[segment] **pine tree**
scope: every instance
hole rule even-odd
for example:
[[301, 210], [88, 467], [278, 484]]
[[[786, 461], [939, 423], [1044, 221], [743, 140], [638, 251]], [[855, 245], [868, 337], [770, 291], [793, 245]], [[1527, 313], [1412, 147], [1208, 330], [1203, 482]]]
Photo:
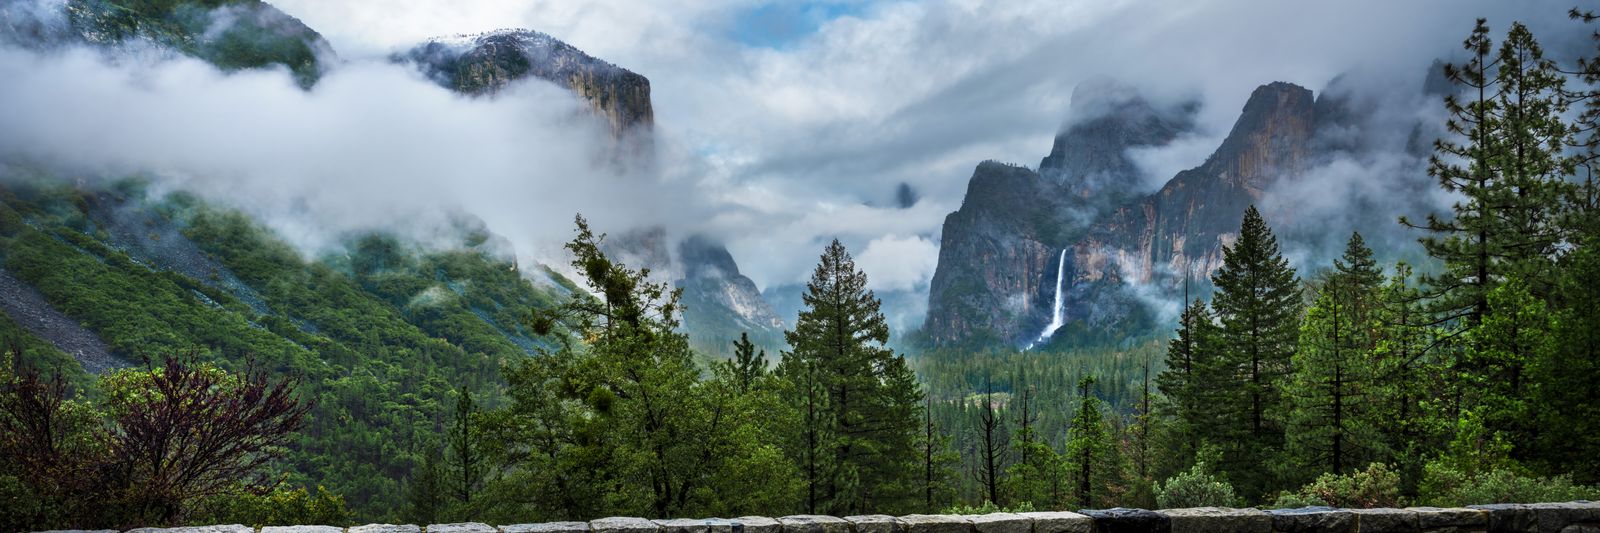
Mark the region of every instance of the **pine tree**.
[[468, 504], [482, 479], [483, 471], [482, 460], [477, 451], [481, 439], [473, 419], [478, 410], [469, 390], [464, 386], [458, 391], [454, 425], [450, 435], [449, 445], [451, 453], [452, 465], [455, 470], [455, 496], [462, 504]]
[[1181, 470], [1193, 463], [1195, 455], [1215, 426], [1212, 422], [1215, 410], [1211, 402], [1219, 352], [1216, 345], [1218, 329], [1206, 302], [1196, 299], [1184, 310], [1175, 338], [1169, 342], [1165, 362], [1165, 368], [1156, 378], [1157, 389], [1169, 400], [1177, 420], [1173, 429], [1179, 449], [1174, 452], [1180, 459], [1175, 470]]
[[1361, 324], [1355, 320], [1350, 301], [1341, 294], [1348, 292], [1330, 279], [1315, 303], [1307, 312], [1301, 331], [1300, 349], [1293, 358], [1294, 371], [1290, 397], [1292, 406], [1288, 435], [1291, 452], [1307, 466], [1302, 481], [1324, 472], [1340, 474], [1364, 464], [1365, 455], [1359, 448], [1369, 441], [1364, 408], [1365, 388], [1369, 383], [1367, 355], [1349, 341]]
[[1431, 318], [1424, 306], [1424, 293], [1412, 284], [1413, 274], [1410, 266], [1402, 262], [1395, 265], [1392, 276], [1380, 287], [1374, 321], [1377, 329], [1374, 346], [1373, 382], [1368, 391], [1368, 404], [1379, 443], [1386, 454], [1379, 462], [1395, 462], [1402, 475], [1404, 494], [1413, 497], [1417, 495], [1417, 482], [1422, 477], [1425, 460], [1442, 445], [1440, 434], [1447, 429], [1442, 416], [1457, 409], [1446, 400], [1456, 396], [1449, 392], [1448, 374], [1442, 350], [1428, 350], [1435, 329], [1427, 325]]
[[750, 341], [746, 332], [741, 332], [740, 339], [734, 342], [734, 359], [730, 362], [739, 392], [748, 392], [756, 381], [766, 374], [767, 370], [766, 352], [762, 350], [758, 353], [754, 344]]
[[442, 454], [437, 446], [429, 446], [425, 453], [423, 463], [416, 468], [405, 484], [406, 506], [401, 515], [404, 520], [410, 523], [437, 523], [442, 521], [447, 495], [446, 482]]
[[1478, 19], [1469, 37], [1463, 44], [1470, 57], [1464, 64], [1445, 64], [1445, 77], [1468, 92], [1465, 101], [1453, 93], [1445, 97], [1445, 107], [1450, 118], [1446, 122], [1446, 130], [1463, 139], [1464, 143], [1442, 138], [1435, 142], [1435, 154], [1430, 158], [1429, 172], [1446, 191], [1460, 195], [1464, 200], [1452, 205], [1453, 215], [1449, 220], [1430, 213], [1423, 225], [1413, 225], [1403, 216], [1400, 223], [1426, 230], [1429, 234], [1419, 239], [1430, 255], [1443, 261], [1444, 271], [1436, 275], [1424, 276], [1423, 280], [1434, 292], [1434, 312], [1438, 315], [1437, 324], [1464, 319], [1468, 325], [1478, 324], [1487, 312], [1487, 294], [1492, 285], [1492, 275], [1500, 270], [1498, 258], [1504, 254], [1493, 238], [1505, 232], [1505, 226], [1492, 210], [1502, 189], [1493, 168], [1501, 111], [1498, 100], [1499, 82], [1493, 74], [1495, 58], [1491, 54], [1493, 45], [1485, 19]]
[[1095, 379], [1091, 376], [1085, 376], [1079, 381], [1078, 407], [1069, 425], [1065, 462], [1069, 469], [1068, 476], [1073, 486], [1073, 503], [1083, 508], [1093, 508], [1108, 500], [1108, 489], [1116, 480], [1120, 462], [1115, 456], [1110, 433], [1101, 409], [1101, 402], [1094, 394]]
[[1570, 132], [1563, 116], [1569, 107], [1564, 95], [1566, 78], [1552, 61], [1543, 57], [1543, 50], [1527, 27], [1514, 22], [1499, 50], [1500, 107], [1503, 111], [1502, 132], [1492, 162], [1508, 190], [1501, 196], [1505, 199], [1499, 209], [1510, 230], [1503, 246], [1511, 270], [1528, 284], [1528, 290], [1537, 297], [1548, 298], [1556, 282], [1555, 256], [1564, 237], [1562, 228], [1563, 202], [1571, 197], [1567, 191], [1573, 185], [1565, 179], [1574, 170], [1577, 159], [1565, 153], [1570, 140]]
[[954, 466], [959, 464], [960, 458], [951, 448], [952, 439], [948, 432], [940, 430], [935, 423], [933, 416], [933, 401], [931, 395], [926, 397], [923, 413], [924, 425], [922, 437], [918, 444], [922, 454], [923, 465], [922, 492], [924, 496], [923, 513], [935, 513], [954, 497], [953, 480], [957, 473], [953, 472]]
[[1296, 348], [1301, 309], [1299, 284], [1294, 271], [1280, 254], [1276, 239], [1254, 206], [1246, 210], [1238, 239], [1224, 250], [1224, 264], [1212, 277], [1217, 290], [1212, 303], [1222, 325], [1218, 335], [1221, 364], [1230, 373], [1214, 386], [1221, 389], [1216, 407], [1224, 418], [1217, 426], [1229, 437], [1216, 443], [1225, 447], [1223, 461], [1229, 478], [1249, 498], [1264, 496], [1272, 485], [1272, 456], [1284, 443], [1282, 388], [1290, 370], [1290, 360]]
[[1003, 419], [999, 416], [994, 396], [992, 381], [986, 376], [985, 381], [985, 391], [979, 414], [977, 432], [980, 439], [979, 462], [972, 474], [982, 490], [986, 502], [998, 505], [1003, 505], [1000, 495], [1000, 488], [1003, 482], [1003, 473], [1006, 469], [1004, 462], [1004, 457], [1008, 439], [1003, 426]]
[[885, 346], [889, 338], [889, 330], [880, 309], [881, 303], [867, 287], [866, 275], [859, 271], [841, 243], [835, 240], [825, 249], [803, 296], [805, 307], [792, 330], [784, 334], [791, 348], [779, 366], [779, 374], [786, 376], [800, 393], [794, 398], [800, 411], [808, 413], [807, 444], [797, 460], [808, 475], [808, 510], [839, 515], [907, 507], [922, 499], [915, 489], [918, 463], [913, 444], [918, 436], [922, 394], [905, 359]]

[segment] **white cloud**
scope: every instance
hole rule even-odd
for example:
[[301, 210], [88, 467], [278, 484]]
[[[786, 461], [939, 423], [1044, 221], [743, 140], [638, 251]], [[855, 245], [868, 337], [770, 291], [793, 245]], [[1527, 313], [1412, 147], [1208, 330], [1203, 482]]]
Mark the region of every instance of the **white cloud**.
[[938, 261], [938, 244], [924, 237], [887, 235], [871, 240], [855, 258], [858, 267], [867, 274], [869, 288], [876, 291], [907, 291], [923, 287], [931, 278]]

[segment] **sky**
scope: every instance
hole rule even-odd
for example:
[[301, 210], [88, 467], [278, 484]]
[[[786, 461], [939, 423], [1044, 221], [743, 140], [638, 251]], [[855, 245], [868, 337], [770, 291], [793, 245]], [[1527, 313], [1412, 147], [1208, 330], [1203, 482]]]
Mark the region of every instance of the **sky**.
[[[1360, 69], [1372, 85], [1416, 86], [1433, 59], [1449, 55], [1481, 16], [1500, 32], [1512, 20], [1528, 21], [1538, 35], [1578, 35], [1564, 15], [1570, 3], [1539, 0], [1347, 0], [1310, 3], [1275, 0], [904, 0], [900, 1], [622, 0], [272, 0], [273, 4], [324, 34], [339, 54], [339, 64], [310, 92], [297, 91], [282, 72], [221, 75], [184, 60], [142, 66], [80, 54], [47, 57], [0, 49], [0, 121], [14, 121], [0, 133], [0, 143], [86, 160], [85, 165], [153, 167], [179, 177], [173, 186], [203, 189], [276, 216], [276, 226], [298, 242], [326, 242], [328, 229], [408, 223], [421, 227], [447, 216], [432, 208], [436, 203], [471, 212], [537, 260], [570, 236], [572, 211], [584, 211], [604, 232], [657, 223], [678, 234], [706, 233], [725, 241], [744, 272], [762, 288], [803, 282], [828, 239], [841, 238], [879, 291], [924, 292], [935, 268], [942, 221], [959, 206], [974, 165], [988, 158], [1036, 167], [1070, 113], [1072, 87], [1085, 80], [1110, 76], [1156, 101], [1198, 100], [1198, 132], [1159, 154], [1144, 154], [1152, 190], [1177, 171], [1200, 164], [1226, 133], [1254, 86], [1284, 80], [1319, 91], [1337, 74]], [[470, 101], [441, 90], [383, 58], [431, 37], [497, 29], [530, 27], [650, 78], [664, 170], [648, 182], [588, 168], [587, 148], [602, 134], [570, 119], [575, 100], [544, 87], [523, 87], [494, 102]], [[905, 209], [894, 202], [900, 184], [909, 184], [921, 200]], [[85, 145], [111, 155], [81, 158]]]

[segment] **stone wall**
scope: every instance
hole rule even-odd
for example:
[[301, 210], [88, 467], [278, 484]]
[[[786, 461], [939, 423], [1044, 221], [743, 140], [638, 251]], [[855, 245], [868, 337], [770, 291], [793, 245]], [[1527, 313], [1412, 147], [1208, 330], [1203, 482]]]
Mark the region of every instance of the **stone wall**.
[[1206, 508], [1158, 510], [1123, 509], [960, 515], [856, 516], [842, 517], [804, 515], [773, 518], [760, 517], [654, 520], [639, 518], [613, 517], [584, 522], [561, 522], [494, 526], [478, 523], [435, 524], [426, 526], [374, 524], [354, 527], [304, 526], [254, 528], [236, 525], [134, 530], [127, 533], [1233, 533], [1472, 533], [1600, 533], [1600, 502], [1579, 501], [1567, 503], [1481, 505], [1463, 508], [1341, 509], [1323, 507], [1277, 510]]

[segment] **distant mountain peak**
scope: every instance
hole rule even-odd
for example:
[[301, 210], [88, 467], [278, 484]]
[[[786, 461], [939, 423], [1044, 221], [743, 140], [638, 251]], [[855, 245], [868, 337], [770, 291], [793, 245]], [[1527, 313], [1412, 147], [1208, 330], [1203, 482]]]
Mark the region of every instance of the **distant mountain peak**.
[[649, 80], [641, 75], [590, 55], [573, 46], [542, 32], [525, 29], [501, 29], [475, 34], [462, 34], [431, 39], [393, 57], [397, 60], [410, 62], [434, 82], [461, 93], [476, 96], [493, 96], [516, 82], [529, 78], [541, 79], [571, 90], [608, 122], [614, 136], [620, 138], [636, 130], [652, 130], [654, 120]]

